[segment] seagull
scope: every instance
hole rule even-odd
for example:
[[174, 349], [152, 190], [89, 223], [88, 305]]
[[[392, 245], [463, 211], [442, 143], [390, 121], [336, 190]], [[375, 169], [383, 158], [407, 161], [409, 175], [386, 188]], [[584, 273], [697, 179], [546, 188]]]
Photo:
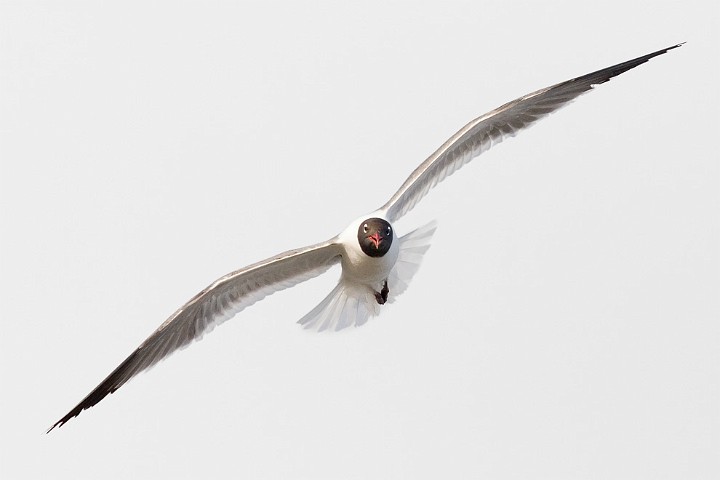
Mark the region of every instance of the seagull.
[[337, 236], [321, 243], [285, 252], [232, 272], [218, 279], [196, 295], [176, 311], [92, 391], [78, 404], [48, 429], [47, 433], [64, 424], [118, 389], [133, 377], [195, 341], [242, 310], [273, 293], [289, 288], [323, 273], [336, 263], [341, 265], [340, 279], [332, 291], [314, 308], [297, 322], [306, 328], [318, 330], [339, 330], [352, 326], [359, 326], [380, 313], [386, 303], [392, 303], [408, 286], [429, 247], [436, 225], [433, 221], [400, 237], [393, 224], [413, 208], [435, 185], [490, 148], [531, 125], [602, 83], [682, 45], [682, 43], [649, 54], [541, 89], [518, 98], [469, 122], [449, 139], [413, 171], [388, 202], [373, 212], [354, 220]]

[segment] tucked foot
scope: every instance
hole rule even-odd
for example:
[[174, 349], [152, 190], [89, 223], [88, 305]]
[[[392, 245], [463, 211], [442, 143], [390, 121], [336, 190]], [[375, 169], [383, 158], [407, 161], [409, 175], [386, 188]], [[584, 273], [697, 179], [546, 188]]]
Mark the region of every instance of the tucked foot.
[[383, 286], [380, 292], [375, 292], [375, 297], [378, 303], [378, 304], [382, 305], [386, 303], [388, 297], [389, 291], [387, 283], [387, 279], [383, 282]]

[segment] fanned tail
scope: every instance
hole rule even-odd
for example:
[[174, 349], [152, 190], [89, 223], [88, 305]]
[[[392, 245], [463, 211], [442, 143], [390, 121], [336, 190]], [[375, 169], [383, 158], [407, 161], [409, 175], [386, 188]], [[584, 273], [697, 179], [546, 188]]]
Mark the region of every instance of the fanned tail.
[[[307, 329], [315, 329], [319, 331], [329, 330], [336, 331], [352, 326], [359, 326], [364, 324], [372, 317], [379, 315], [381, 308], [371, 290], [365, 286], [352, 284], [341, 278], [333, 290], [314, 308], [297, 322]], [[407, 289], [411, 280], [418, 270], [424, 255], [429, 248], [437, 224], [433, 221], [399, 238], [400, 245], [398, 259], [388, 278], [388, 285], [389, 289], [388, 302], [392, 302]]]
[[320, 331], [331, 330], [337, 331], [354, 325], [359, 326], [367, 322], [370, 317], [380, 314], [380, 307], [370, 289], [361, 285], [354, 285], [342, 279], [328, 296], [298, 322], [306, 328]]
[[388, 286], [390, 291], [388, 297], [388, 302], [394, 302], [398, 296], [404, 292], [408, 287], [410, 282], [419, 269], [421, 263], [424, 255], [430, 247], [433, 235], [437, 228], [437, 224], [434, 220], [427, 224], [405, 235], [400, 238], [400, 249], [398, 259], [388, 278]]

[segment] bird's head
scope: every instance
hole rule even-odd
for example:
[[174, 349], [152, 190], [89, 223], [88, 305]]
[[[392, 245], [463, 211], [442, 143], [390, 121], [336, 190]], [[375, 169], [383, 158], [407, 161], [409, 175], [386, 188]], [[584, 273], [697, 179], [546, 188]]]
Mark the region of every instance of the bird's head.
[[358, 229], [358, 241], [363, 252], [370, 257], [381, 257], [386, 254], [389, 250], [393, 240], [393, 231], [391, 225], [386, 220], [379, 218], [370, 218], [361, 222]]

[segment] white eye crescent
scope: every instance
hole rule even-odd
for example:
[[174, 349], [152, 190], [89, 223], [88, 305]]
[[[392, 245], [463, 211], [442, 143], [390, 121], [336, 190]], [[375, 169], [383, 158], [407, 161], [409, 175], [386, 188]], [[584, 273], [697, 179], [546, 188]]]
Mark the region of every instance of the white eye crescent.
[[369, 228], [367, 224], [364, 224], [363, 227], [363, 232], [366, 233], [368, 232]]

